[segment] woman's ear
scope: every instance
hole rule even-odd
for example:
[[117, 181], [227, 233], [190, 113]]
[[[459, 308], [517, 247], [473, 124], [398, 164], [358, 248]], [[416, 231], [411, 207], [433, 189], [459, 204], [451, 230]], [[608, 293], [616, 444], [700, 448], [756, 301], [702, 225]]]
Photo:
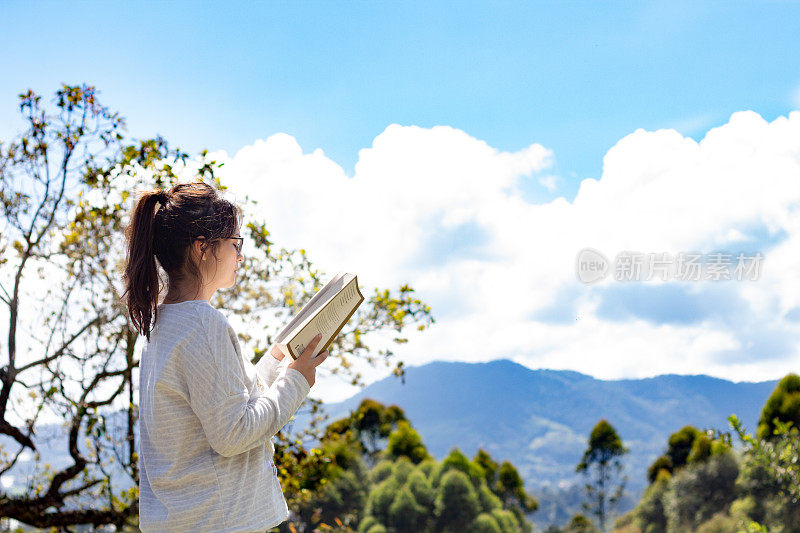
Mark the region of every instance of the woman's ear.
[[192, 246], [195, 256], [199, 258], [201, 262], [205, 259], [205, 247], [206, 245], [205, 238], [201, 236], [202, 237], [198, 237], [193, 241]]

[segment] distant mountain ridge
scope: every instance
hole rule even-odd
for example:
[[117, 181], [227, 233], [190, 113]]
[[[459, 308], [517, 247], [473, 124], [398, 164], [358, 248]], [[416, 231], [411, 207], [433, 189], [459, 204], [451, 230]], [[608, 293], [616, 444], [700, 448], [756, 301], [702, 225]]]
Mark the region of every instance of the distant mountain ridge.
[[[766, 400], [778, 382], [737, 383], [702, 375], [664, 375], [652, 378], [603, 381], [573, 371], [533, 370], [505, 358], [484, 363], [434, 362], [406, 369], [405, 386], [397, 377], [391, 376], [371, 384], [348, 400], [324, 406], [332, 421], [346, 415], [367, 397], [385, 404], [396, 404], [402, 408], [432, 454], [439, 460], [455, 446], [471, 458], [481, 446], [498, 461], [509, 460], [517, 467], [529, 488], [562, 485], [576, 480], [574, 469], [584, 451], [589, 433], [598, 420], [605, 418], [615, 427], [630, 451], [625, 460], [631, 490], [639, 490], [646, 485], [646, 469], [655, 457], [663, 453], [669, 435], [688, 424], [701, 428], [730, 429], [726, 418], [731, 414], [738, 415], [749, 429], [753, 429]], [[296, 424], [303, 428], [308, 422], [307, 417], [298, 415]]]

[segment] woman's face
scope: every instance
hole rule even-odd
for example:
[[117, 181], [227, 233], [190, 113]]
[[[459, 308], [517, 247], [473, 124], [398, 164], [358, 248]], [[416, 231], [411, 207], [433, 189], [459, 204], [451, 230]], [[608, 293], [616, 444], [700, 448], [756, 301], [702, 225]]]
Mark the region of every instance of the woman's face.
[[235, 283], [236, 279], [236, 273], [239, 265], [244, 258], [237, 250], [237, 246], [240, 240], [236, 238], [229, 238], [220, 240], [216, 253], [216, 261], [214, 255], [209, 252], [205, 253], [204, 270], [205, 284], [212, 286], [213, 290], [232, 287]]

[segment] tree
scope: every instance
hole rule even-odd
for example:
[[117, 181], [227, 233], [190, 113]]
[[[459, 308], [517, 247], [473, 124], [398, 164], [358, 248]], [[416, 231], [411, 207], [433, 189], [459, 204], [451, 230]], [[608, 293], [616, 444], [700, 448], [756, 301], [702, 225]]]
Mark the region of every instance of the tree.
[[522, 479], [517, 470], [510, 462], [504, 461], [499, 467], [496, 485], [496, 492], [503, 503], [504, 507], [511, 509], [513, 511], [518, 511], [520, 515], [524, 513], [535, 512], [538, 508], [538, 501], [526, 492], [525, 492]]
[[607, 420], [602, 419], [596, 425], [591, 432], [587, 448], [580, 463], [576, 466], [576, 471], [584, 473], [590, 480], [585, 486], [586, 491], [589, 502], [584, 506], [598, 518], [599, 526], [601, 531], [606, 531], [606, 521], [612, 510], [617, 504], [623, 493], [626, 479], [622, 474], [623, 466], [621, 462], [621, 457], [628, 452], [616, 431]]
[[381, 403], [365, 397], [361, 402], [356, 410], [344, 417], [329, 424], [325, 430], [326, 438], [334, 434], [346, 435], [349, 440], [357, 445], [369, 465], [373, 466], [383, 450], [392, 431], [398, 428], [399, 423], [407, 420], [404, 411], [396, 405], [386, 406]]
[[697, 428], [687, 425], [671, 435], [668, 440], [668, 445], [666, 453], [655, 460], [648, 470], [648, 480], [653, 483], [662, 469], [671, 474], [680, 468], [687, 464], [688, 460], [696, 439], [701, 433]]
[[[224, 191], [219, 172], [221, 166], [204, 152], [193, 158], [160, 138], [137, 140], [124, 137], [124, 119], [101, 104], [94, 86], [62, 86], [55, 94], [54, 111], [47, 110], [40, 97], [30, 90], [20, 95], [19, 107], [27, 127], [17, 138], [0, 146], [0, 301], [7, 308], [8, 336], [0, 379], [0, 433], [9, 437], [0, 451], [0, 473], [13, 475], [23, 452], [34, 452], [34, 474], [26, 491], [9, 493], [0, 488], [0, 517], [10, 517], [36, 527], [65, 527], [75, 524], [135, 524], [138, 476], [134, 439], [136, 432], [136, 335], [121, 299], [121, 269], [125, 256], [123, 230], [135, 199], [132, 191], [169, 186], [178, 181], [205, 181]], [[273, 247], [266, 224], [255, 215], [254, 202], [244, 197], [246, 255], [236, 287], [216, 294], [213, 304], [245, 323], [238, 336], [255, 363], [266, 352], [279, 325], [323, 285], [324, 273], [315, 268], [306, 251]], [[414, 296], [412, 287], [403, 284], [396, 290], [376, 288], [329, 348], [332, 365], [320, 371], [343, 375], [355, 385], [363, 385], [360, 374], [352, 372], [352, 357], [391, 366], [393, 354], [389, 349], [373, 350], [363, 341], [369, 332], [394, 330], [397, 344], [407, 341], [398, 334], [413, 323], [421, 330], [433, 322], [429, 307]], [[304, 448], [304, 437], [318, 438], [319, 402], [307, 400], [314, 422], [303, 434], [290, 434], [291, 428], [276, 437], [276, 459], [292, 507], [309, 475], [317, 475], [323, 454]], [[69, 455], [69, 464], [52, 470], [38, 453], [37, 434], [48, 434], [48, 419], [66, 421], [64, 431], [54, 436]], [[398, 361], [392, 373], [403, 379], [405, 366]], [[251, 337], [247, 331], [264, 331]]]
[[795, 427], [800, 428], [800, 376], [793, 374], [788, 374], [779, 383], [763, 407], [757, 430], [757, 436], [762, 439], [767, 439], [771, 438], [776, 428], [776, 422], [790, 423]]
[[398, 428], [390, 434], [388, 446], [386, 451], [389, 457], [397, 458], [403, 456], [409, 458], [413, 463], [417, 464], [430, 457], [426, 449], [418, 432], [411, 427], [407, 420], [399, 421]]
[[697, 428], [687, 425], [671, 435], [668, 441], [668, 449], [666, 455], [670, 460], [673, 470], [681, 467], [687, 464], [689, 456], [694, 445], [695, 440], [701, 433]]
[[648, 469], [648, 480], [652, 485], [663, 471], [670, 475], [673, 470], [673, 465], [669, 456], [665, 455], [657, 458]]
[[792, 424], [778, 421], [772, 434], [767, 438], [758, 438], [747, 434], [742, 423], [737, 417], [732, 415], [728, 420], [744, 447], [742, 464], [737, 484], [737, 488], [749, 502], [749, 517], [757, 521], [767, 524], [772, 528], [779, 529], [781, 524], [800, 524], [800, 431]]
[[484, 472], [485, 479], [490, 486], [493, 484], [496, 478], [499, 465], [491, 458], [490, 454], [480, 447], [474, 457], [473, 462], [482, 468]]
[[653, 482], [651, 485], [646, 488], [642, 498], [633, 512], [642, 531], [649, 533], [666, 533], [667, 529], [666, 498], [669, 490], [671, 477], [669, 473], [662, 471]]
[[709, 457], [706, 461], [690, 464], [675, 474], [670, 483], [670, 489], [666, 497], [665, 506], [667, 521], [667, 531], [696, 531], [699, 526], [720, 512], [727, 512], [730, 504], [735, 498], [735, 483], [739, 472], [737, 461], [733, 453], [729, 452]]
[[[66, 421], [64, 444], [72, 463], [53, 471], [38, 465], [33, 486], [24, 495], [3, 494], [0, 498], [0, 515], [39, 527], [56, 527], [79, 523], [124, 525], [136, 512], [135, 493], [121, 492], [104, 470], [109, 456], [107, 421], [98, 417], [99, 409], [112, 404], [118, 397], [132, 397], [133, 347], [135, 337], [119, 325], [120, 312], [109, 289], [112, 270], [100, 269], [113, 245], [101, 230], [118, 229], [101, 218], [105, 213], [92, 213], [99, 230], [94, 235], [65, 231], [80, 213], [85, 213], [71, 188], [94, 177], [100, 158], [107, 157], [107, 165], [119, 152], [124, 120], [99, 103], [94, 88], [62, 86], [55, 94], [55, 114], [46, 113], [39, 96], [30, 90], [19, 96], [19, 108], [27, 125], [25, 131], [4, 146], [0, 142], [0, 202], [3, 226], [0, 236], [0, 265], [2, 272], [0, 300], [8, 310], [7, 357], [0, 371], [0, 432], [14, 440], [0, 459], [0, 472], [12, 474], [21, 454], [29, 449], [39, 459], [35, 437], [41, 414]], [[137, 479], [132, 421], [135, 416], [132, 407], [126, 410], [126, 426], [119, 445], [112, 448], [128, 478], [128, 486]], [[49, 274], [44, 294], [34, 285], [48, 266], [62, 276]], [[94, 250], [80, 260], [68, 253], [71, 246]], [[91, 507], [79, 504], [78, 498], [88, 496], [97, 500]], [[48, 311], [41, 319], [29, 312], [32, 306]], [[86, 276], [90, 271], [97, 286], [93, 292]], [[81, 313], [74, 313], [75, 303], [84, 305]], [[27, 346], [18, 346], [21, 333]], [[93, 440], [88, 446], [82, 445], [85, 437]], [[80, 346], [90, 340], [95, 346]]]
[[417, 531], [422, 532], [463, 530], [472, 531], [499, 529], [500, 533], [530, 533], [532, 526], [520, 511], [517, 500], [519, 483], [505, 483], [509, 487], [518, 487], [511, 492], [516, 495], [509, 499], [509, 507], [504, 507], [504, 502], [489, 487], [480, 467], [455, 448], [439, 464], [430, 457], [417, 465], [404, 455], [393, 460], [385, 459], [374, 466], [366, 477], [371, 484], [365, 512], [358, 527], [358, 531], [368, 531], [377, 523], [390, 532]]
[[448, 471], [442, 478], [436, 501], [436, 512], [438, 520], [436, 530], [447, 532], [467, 531], [473, 521], [480, 513], [480, 505], [477, 494], [469, 478], [461, 471], [454, 469]]
[[408, 485], [405, 485], [396, 495], [389, 509], [389, 524], [393, 527], [395, 531], [419, 531], [429, 516], [424, 507], [418, 504], [414, 495]]
[[590, 520], [584, 514], [575, 514], [564, 528], [562, 533], [595, 533], [597, 530]]

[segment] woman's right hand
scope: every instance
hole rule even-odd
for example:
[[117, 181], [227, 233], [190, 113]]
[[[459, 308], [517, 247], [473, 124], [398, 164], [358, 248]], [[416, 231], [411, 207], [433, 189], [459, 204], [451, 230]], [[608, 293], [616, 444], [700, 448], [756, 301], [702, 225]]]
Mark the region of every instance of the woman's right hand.
[[313, 387], [315, 380], [315, 368], [324, 361], [330, 353], [326, 350], [321, 352], [313, 359], [311, 356], [321, 339], [321, 334], [317, 334], [312, 340], [299, 357], [291, 363], [286, 366], [293, 368], [301, 372], [308, 382], [310, 387]]

